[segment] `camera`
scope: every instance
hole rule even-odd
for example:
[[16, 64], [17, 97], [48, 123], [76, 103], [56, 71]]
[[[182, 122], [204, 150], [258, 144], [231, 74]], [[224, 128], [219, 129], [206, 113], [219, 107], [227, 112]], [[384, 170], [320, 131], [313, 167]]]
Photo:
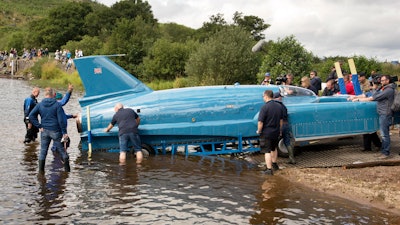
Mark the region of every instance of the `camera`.
[[276, 83], [275, 81], [276, 85], [280, 85], [286, 83], [287, 79], [286, 74], [285, 75], [281, 75], [276, 78]]
[[372, 78], [371, 82], [374, 84], [380, 84], [381, 76], [380, 74], [374, 74], [370, 77]]

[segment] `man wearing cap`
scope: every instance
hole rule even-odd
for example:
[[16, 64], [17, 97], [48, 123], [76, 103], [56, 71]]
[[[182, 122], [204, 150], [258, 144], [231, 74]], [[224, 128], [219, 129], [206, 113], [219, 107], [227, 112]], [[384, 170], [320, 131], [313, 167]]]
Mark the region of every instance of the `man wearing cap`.
[[366, 73], [364, 72], [360, 72], [358, 76], [359, 84], [360, 82], [361, 89], [364, 94], [370, 91], [371, 89], [371, 84], [367, 78], [366, 77]]
[[265, 75], [264, 79], [261, 83], [261, 85], [265, 85], [274, 84], [274, 83], [271, 77], [269, 72], [265, 73]]

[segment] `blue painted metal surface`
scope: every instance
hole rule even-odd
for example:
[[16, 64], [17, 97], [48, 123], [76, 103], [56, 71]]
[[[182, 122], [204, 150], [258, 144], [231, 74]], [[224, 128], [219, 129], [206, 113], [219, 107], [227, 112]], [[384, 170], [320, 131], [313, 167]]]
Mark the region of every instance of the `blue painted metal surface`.
[[[82, 108], [81, 119], [81, 131], [82, 149], [87, 150], [88, 133], [87, 128], [86, 107], [90, 107], [91, 135], [91, 142], [93, 150], [102, 149], [118, 149], [118, 128], [114, 127], [108, 134], [103, 131], [109, 123], [114, 113], [113, 109], [116, 102], [121, 102], [126, 107], [133, 108], [141, 117], [139, 131], [143, 143], [163, 151], [168, 148], [174, 153], [178, 146], [184, 147], [185, 154], [203, 155], [212, 154], [223, 154], [248, 151], [259, 151], [251, 142], [258, 139], [256, 132], [258, 113], [264, 103], [262, 96], [264, 90], [269, 89], [275, 92], [280, 92], [284, 103], [288, 109], [290, 122], [296, 141], [316, 139], [374, 132], [378, 129], [378, 119], [375, 102], [361, 103], [347, 102], [346, 96], [330, 97], [319, 98], [309, 90], [292, 86], [231, 85], [194, 87], [154, 91], [138, 80], [105, 56], [89, 56], [73, 60], [83, 82], [86, 93], [79, 101]], [[189, 145], [197, 145], [199, 150], [195, 152], [187, 150]], [[212, 147], [206, 150], [202, 146]]]

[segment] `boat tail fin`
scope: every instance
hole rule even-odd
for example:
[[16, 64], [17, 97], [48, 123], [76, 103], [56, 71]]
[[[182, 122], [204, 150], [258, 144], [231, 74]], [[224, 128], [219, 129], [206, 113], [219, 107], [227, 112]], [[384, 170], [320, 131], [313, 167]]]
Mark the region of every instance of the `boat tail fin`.
[[108, 56], [88, 56], [74, 59], [74, 63], [82, 81], [85, 91], [84, 98], [91, 99], [91, 103], [101, 99], [115, 95], [122, 95], [127, 93], [131, 93], [152, 92], [152, 90], [121, 67], [108, 58]]

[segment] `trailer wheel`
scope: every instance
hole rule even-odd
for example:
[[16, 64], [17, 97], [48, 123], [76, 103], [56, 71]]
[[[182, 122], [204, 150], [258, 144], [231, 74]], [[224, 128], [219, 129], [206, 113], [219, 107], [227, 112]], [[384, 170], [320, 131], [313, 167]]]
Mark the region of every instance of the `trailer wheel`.
[[284, 143], [283, 139], [281, 139], [280, 138], [279, 143], [277, 148], [278, 154], [279, 157], [288, 158], [289, 154], [288, 155], [288, 151]]
[[[279, 141], [277, 151], [278, 151], [278, 155], [279, 157], [288, 158], [289, 156], [289, 154], [285, 144], [284, 143], [283, 139], [282, 137]], [[292, 137], [291, 139], [291, 143], [294, 153], [294, 155], [296, 155], [296, 151], [294, 147], [295, 141]]]
[[142, 144], [142, 151], [143, 157], [148, 157], [150, 155], [155, 155], [155, 151], [152, 146], [151, 146], [147, 144]]

